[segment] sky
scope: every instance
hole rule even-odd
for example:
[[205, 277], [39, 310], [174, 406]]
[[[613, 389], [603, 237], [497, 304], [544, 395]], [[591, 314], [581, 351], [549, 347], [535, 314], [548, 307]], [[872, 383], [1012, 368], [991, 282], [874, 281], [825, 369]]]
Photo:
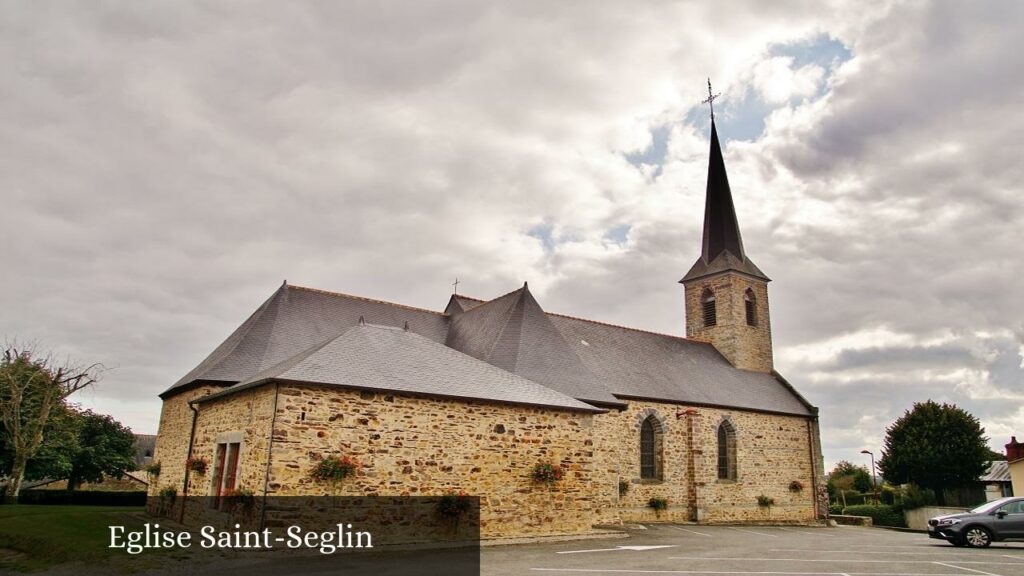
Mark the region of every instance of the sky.
[[919, 400], [951, 401], [979, 417], [995, 450], [1024, 431], [1024, 199], [1024, 61], [1021, 57], [1024, 2], [819, 1], [737, 2], [476, 1], [191, 3], [175, 2], [6, 3], [0, 15], [0, 143], [0, 337], [21, 339], [76, 361], [104, 363], [103, 380], [74, 400], [119, 419], [141, 433], [156, 433], [161, 392], [192, 368], [285, 281], [296, 284], [442, 310], [457, 278], [460, 293], [491, 299], [527, 282], [545, 310], [678, 335], [685, 333], [682, 277], [699, 255], [708, 149], [707, 78], [715, 84], [717, 122], [747, 253], [768, 276], [776, 367], [819, 409], [826, 465], [844, 459], [867, 464], [861, 449], [880, 450], [886, 427]]

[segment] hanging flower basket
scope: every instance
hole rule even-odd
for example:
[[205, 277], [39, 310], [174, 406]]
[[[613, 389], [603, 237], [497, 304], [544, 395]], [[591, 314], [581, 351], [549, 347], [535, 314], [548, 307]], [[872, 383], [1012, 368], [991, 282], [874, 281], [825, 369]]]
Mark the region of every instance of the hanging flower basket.
[[773, 498], [763, 495], [759, 495], [757, 499], [758, 506], [764, 508], [769, 508], [775, 504], [775, 502]]
[[315, 481], [335, 484], [341, 482], [350, 476], [354, 476], [360, 467], [360, 463], [354, 458], [350, 456], [329, 456], [317, 462], [309, 476]]
[[152, 463], [145, 467], [145, 471], [146, 471], [148, 475], [154, 478], [159, 478], [161, 471], [161, 463], [158, 461]]
[[225, 502], [227, 511], [232, 512], [237, 512], [246, 513], [251, 512], [255, 505], [255, 495], [253, 491], [244, 488], [227, 490], [223, 493], [222, 498]]
[[789, 491], [795, 493], [801, 492], [804, 488], [803, 483], [798, 480], [793, 480], [789, 485]]
[[457, 493], [450, 492], [439, 498], [437, 506], [437, 512], [441, 517], [452, 519], [460, 517], [470, 510], [472, 506], [472, 498], [464, 492], [461, 491]]
[[540, 462], [535, 465], [531, 473], [531, 477], [533, 481], [542, 484], [551, 485], [561, 481], [564, 475], [564, 470], [559, 466], [546, 462]]
[[648, 507], [652, 508], [655, 511], [656, 517], [660, 517], [661, 512], [667, 509], [668, 505], [668, 499], [661, 497], [651, 497], [648, 502]]
[[186, 465], [187, 469], [201, 476], [205, 474], [208, 468], [208, 464], [207, 460], [201, 457], [192, 457], [187, 460]]

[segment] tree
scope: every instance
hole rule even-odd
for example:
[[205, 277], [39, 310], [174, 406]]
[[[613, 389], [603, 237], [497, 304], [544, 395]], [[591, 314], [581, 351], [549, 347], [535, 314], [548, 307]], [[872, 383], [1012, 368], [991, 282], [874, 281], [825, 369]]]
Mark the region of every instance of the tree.
[[[63, 479], [69, 475], [72, 467], [71, 457], [78, 442], [78, 426], [77, 411], [62, 404], [54, 408], [44, 430], [43, 441], [27, 462], [23, 476], [24, 481], [47, 479]], [[13, 451], [7, 442], [6, 435], [0, 433], [0, 477], [8, 477], [12, 476], [13, 458]]]
[[873, 485], [870, 474], [865, 466], [858, 466], [848, 461], [839, 461], [828, 477], [835, 478], [846, 476], [852, 477], [852, 488], [861, 493], [871, 492], [873, 489]]
[[3, 443], [9, 451], [10, 465], [10, 478], [4, 496], [4, 502], [16, 502], [28, 463], [44, 443], [46, 430], [52, 415], [64, 405], [69, 396], [97, 381], [101, 367], [97, 364], [82, 366], [58, 361], [51, 355], [40, 354], [32, 347], [25, 347], [15, 343], [7, 343], [0, 355], [0, 433], [3, 437]]
[[929, 401], [917, 403], [887, 429], [881, 458], [878, 464], [885, 479], [892, 484], [910, 483], [933, 490], [940, 505], [944, 504], [944, 490], [959, 488], [975, 480], [988, 470], [990, 456], [984, 429], [973, 415], [954, 405]]
[[126, 472], [135, 469], [134, 451], [135, 437], [131, 430], [108, 415], [97, 414], [87, 410], [76, 415], [77, 425], [77, 440], [70, 454], [71, 467], [67, 474], [59, 477], [67, 478], [68, 490], [75, 490], [84, 482], [100, 483], [105, 475], [120, 479]]

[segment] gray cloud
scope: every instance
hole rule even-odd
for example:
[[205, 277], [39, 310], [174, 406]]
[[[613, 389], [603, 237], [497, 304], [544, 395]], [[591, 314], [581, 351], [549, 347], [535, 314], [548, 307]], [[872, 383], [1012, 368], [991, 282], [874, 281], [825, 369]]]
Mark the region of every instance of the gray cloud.
[[[23, 4], [0, 13], [0, 175], [0, 229], [7, 281], [0, 284], [0, 333], [35, 339], [72, 356], [115, 366], [100, 386], [80, 398], [143, 431], [154, 432], [160, 405], [154, 396], [192, 367], [274, 290], [281, 280], [440, 309], [456, 275], [466, 293], [491, 298], [528, 280], [547, 309], [672, 333], [683, 332], [682, 288], [675, 283], [698, 255], [707, 147], [704, 127], [690, 124], [709, 75], [730, 95], [755, 95], [754, 70], [782, 46], [810, 46], [809, 39], [831, 37], [846, 45], [853, 57], [823, 77], [820, 93], [781, 104], [750, 106], [772, 112], [759, 139], [729, 142], [726, 155], [748, 251], [771, 278], [773, 326], [779, 368], [821, 408], [828, 459], [854, 458], [861, 447], [876, 447], [885, 426], [917, 399], [948, 399], [976, 411], [998, 445], [1023, 415], [1019, 246], [1023, 244], [1021, 115], [1024, 75], [1017, 51], [1023, 8], [1009, 0], [979, 8], [963, 3], [717, 3], [482, 3], [452, 2], [312, 4], [266, 3], [239, 8], [185, 3]], [[655, 130], [658, 167], [646, 172], [629, 163], [650, 148]]]

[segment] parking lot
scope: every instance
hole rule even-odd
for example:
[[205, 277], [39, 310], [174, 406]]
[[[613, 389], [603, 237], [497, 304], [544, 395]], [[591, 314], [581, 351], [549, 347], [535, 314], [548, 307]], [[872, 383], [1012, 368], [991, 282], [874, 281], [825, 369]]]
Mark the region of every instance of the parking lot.
[[957, 548], [923, 534], [900, 532], [877, 528], [849, 527], [821, 528], [801, 527], [654, 525], [645, 530], [631, 531], [629, 538], [599, 539], [556, 543], [487, 547], [482, 550], [482, 574], [489, 576], [534, 574], [539, 575], [610, 574], [773, 575], [813, 576], [818, 575], [854, 576], [1024, 576], [1024, 543], [995, 543], [988, 549]]

